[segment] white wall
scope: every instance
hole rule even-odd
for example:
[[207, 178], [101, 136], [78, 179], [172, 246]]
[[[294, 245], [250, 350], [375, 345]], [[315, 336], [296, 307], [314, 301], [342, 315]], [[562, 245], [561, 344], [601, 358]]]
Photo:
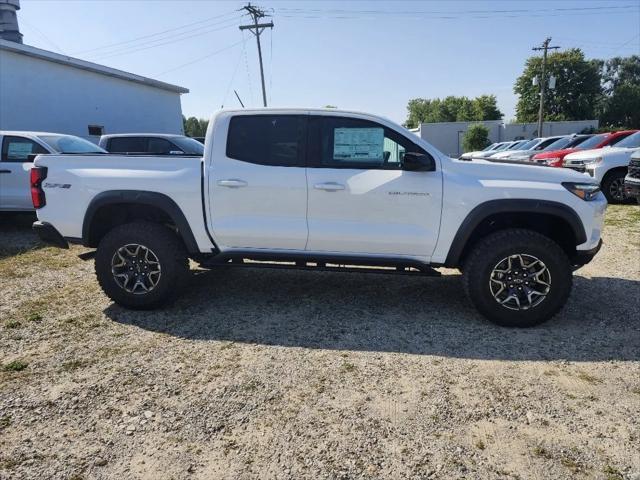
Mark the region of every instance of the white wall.
[[[463, 137], [469, 126], [478, 123], [484, 124], [489, 130], [489, 138], [491, 142], [508, 141], [519, 139], [530, 139], [537, 136], [537, 123], [515, 124], [505, 124], [499, 120], [494, 121], [474, 122], [457, 122], [423, 123], [414, 133], [424, 139], [449, 156], [456, 157], [463, 153], [462, 144]], [[584, 120], [582, 121], [548, 122], [543, 123], [543, 136], [551, 136], [578, 133], [589, 127], [598, 128], [598, 120]]]
[[427, 141], [443, 153], [453, 157], [457, 157], [463, 153], [462, 146], [463, 137], [470, 125], [477, 123], [483, 123], [489, 130], [489, 137], [492, 142], [500, 141], [502, 121], [498, 120], [496, 121], [472, 122], [457, 122], [425, 123], [420, 125], [419, 136]]
[[[595, 120], [583, 120], [581, 121], [569, 121], [545, 122], [542, 129], [544, 137], [551, 136], [578, 133], [589, 127], [598, 128], [599, 121]], [[521, 137], [527, 139], [537, 136], [537, 123], [512, 123], [510, 124], [505, 124], [503, 138], [505, 140], [513, 140]]]
[[95, 73], [0, 49], [0, 130], [20, 130], [45, 131], [77, 135], [95, 141], [97, 137], [88, 137], [88, 125], [104, 125], [104, 133], [132, 133], [137, 132], [182, 134], [182, 117], [180, 97], [177, 93]]

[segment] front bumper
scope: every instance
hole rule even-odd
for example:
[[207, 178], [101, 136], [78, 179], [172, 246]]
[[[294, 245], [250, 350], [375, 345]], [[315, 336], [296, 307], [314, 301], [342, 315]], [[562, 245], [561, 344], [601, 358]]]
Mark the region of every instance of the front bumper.
[[640, 181], [632, 180], [625, 178], [624, 188], [626, 196], [633, 198], [640, 199]]
[[575, 255], [571, 258], [571, 262], [574, 267], [578, 268], [587, 264], [591, 262], [591, 261], [600, 250], [603, 242], [601, 238], [595, 248], [588, 250], [577, 250]]
[[46, 222], [37, 221], [33, 223], [32, 228], [42, 241], [48, 244], [61, 248], [68, 249], [69, 245], [66, 239], [56, 230], [54, 226]]

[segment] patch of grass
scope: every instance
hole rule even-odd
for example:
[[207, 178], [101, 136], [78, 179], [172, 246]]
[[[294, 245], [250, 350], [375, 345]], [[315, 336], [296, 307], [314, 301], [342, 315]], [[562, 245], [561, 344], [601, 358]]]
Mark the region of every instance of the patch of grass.
[[3, 458], [5, 459], [0, 459], [0, 467], [7, 470], [11, 470], [15, 469], [19, 464], [20, 466], [20, 461], [14, 458]]
[[40, 312], [34, 311], [28, 313], [26, 319], [30, 322], [40, 322], [43, 320], [43, 316]]
[[484, 442], [480, 439], [478, 439], [474, 444], [476, 448], [477, 448], [480, 450], [485, 450], [486, 446]]
[[10, 320], [5, 323], [5, 328], [12, 329], [16, 329], [21, 327], [21, 323], [19, 321], [15, 320]]
[[633, 393], [639, 395], [640, 395], [640, 387], [635, 387], [631, 389], [631, 393]]
[[609, 205], [605, 217], [605, 225], [610, 226], [637, 229], [640, 225], [640, 207], [633, 205]]
[[62, 371], [66, 372], [70, 372], [84, 367], [89, 365], [89, 361], [84, 360], [75, 359], [70, 361], [62, 363], [60, 369]]
[[603, 469], [603, 473], [605, 473], [607, 480], [623, 480], [623, 474], [616, 468], [610, 465], [606, 465]]
[[562, 465], [569, 469], [574, 473], [577, 473], [580, 469], [580, 465], [573, 459], [569, 457], [563, 457], [561, 460]]
[[348, 362], [344, 362], [341, 367], [341, 370], [344, 372], [352, 372], [356, 370], [356, 366], [353, 364]]
[[11, 422], [11, 418], [7, 415], [2, 415], [4, 416], [0, 417], [0, 430], [2, 430], [10, 426]]
[[585, 372], [581, 372], [576, 376], [580, 379], [590, 384], [595, 384], [602, 383], [600, 379], [592, 375]]
[[540, 458], [544, 458], [548, 459], [552, 458], [552, 454], [546, 448], [541, 445], [536, 445], [532, 450], [533, 455]]
[[0, 256], [0, 277], [8, 279], [22, 278], [27, 277], [39, 271], [44, 268], [48, 270], [60, 270], [73, 265], [81, 261], [73, 254], [66, 250], [50, 247], [40, 248], [35, 246], [34, 248], [18, 250], [13, 252], [3, 252]]
[[12, 371], [16, 372], [21, 371], [27, 368], [28, 367], [28, 363], [20, 360], [15, 360], [7, 364], [2, 368], [6, 371]]

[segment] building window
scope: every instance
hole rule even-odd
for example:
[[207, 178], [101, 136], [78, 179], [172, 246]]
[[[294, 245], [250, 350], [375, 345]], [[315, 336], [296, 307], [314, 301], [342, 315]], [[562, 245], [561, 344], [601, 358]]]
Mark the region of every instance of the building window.
[[88, 132], [90, 136], [102, 136], [104, 133], [104, 126], [96, 125], [88, 125]]

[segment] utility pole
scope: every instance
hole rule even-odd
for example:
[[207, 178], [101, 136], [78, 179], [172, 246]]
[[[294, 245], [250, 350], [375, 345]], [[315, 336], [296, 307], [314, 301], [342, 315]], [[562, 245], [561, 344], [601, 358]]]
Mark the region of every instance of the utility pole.
[[260, 37], [261, 33], [267, 28], [273, 28], [274, 26], [273, 22], [263, 23], [259, 23], [259, 19], [263, 18], [267, 16], [263, 10], [248, 3], [246, 7], [241, 8], [247, 11], [253, 20], [253, 25], [248, 25], [240, 26], [239, 30], [250, 30], [256, 37], [258, 50], [262, 89], [264, 107], [267, 107], [267, 103], [265, 85]]
[[543, 52], [542, 74], [539, 80], [540, 88], [540, 100], [538, 118], [538, 137], [542, 137], [542, 132], [544, 112], [544, 99], [546, 83], [547, 83], [546, 76], [547, 53], [549, 49], [550, 50], [559, 49], [559, 46], [554, 46], [550, 47], [551, 37], [547, 37], [543, 43], [540, 47], [535, 47], [531, 50], [538, 51], [542, 50]]

